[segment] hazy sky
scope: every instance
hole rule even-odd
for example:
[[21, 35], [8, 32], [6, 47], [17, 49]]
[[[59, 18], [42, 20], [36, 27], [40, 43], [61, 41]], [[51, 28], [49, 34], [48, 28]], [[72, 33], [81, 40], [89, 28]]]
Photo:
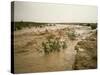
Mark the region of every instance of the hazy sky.
[[41, 22], [91, 22], [89, 23], [93, 22], [91, 23], [97, 22], [97, 7], [95, 6], [91, 6], [75, 5], [59, 4], [45, 3], [41, 3], [25, 2], [20, 2], [18, 1], [13, 4], [15, 4], [14, 7], [14, 20], [17, 21], [22, 21], [20, 20], [26, 21]]

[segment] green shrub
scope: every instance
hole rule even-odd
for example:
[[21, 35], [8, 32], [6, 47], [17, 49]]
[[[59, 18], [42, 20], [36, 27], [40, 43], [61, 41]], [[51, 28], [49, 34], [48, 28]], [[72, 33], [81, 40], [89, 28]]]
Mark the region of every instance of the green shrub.
[[63, 41], [62, 49], [63, 47], [63, 49], [67, 48], [67, 45], [65, 41]]
[[68, 48], [67, 47], [67, 45], [65, 41], [62, 41], [62, 43], [59, 39], [51, 37], [54, 35], [50, 36], [48, 36], [45, 42], [42, 42], [42, 46], [45, 54], [46, 54], [57, 51], [58, 52], [62, 49]]
[[69, 40], [75, 40], [76, 38], [76, 36], [75, 31], [71, 31], [68, 33], [68, 37], [71, 39]]

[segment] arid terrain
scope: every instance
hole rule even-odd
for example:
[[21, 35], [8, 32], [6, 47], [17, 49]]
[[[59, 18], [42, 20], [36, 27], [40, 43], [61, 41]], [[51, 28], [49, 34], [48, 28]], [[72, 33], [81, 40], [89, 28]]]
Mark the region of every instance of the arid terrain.
[[41, 27], [26, 27], [20, 30], [18, 30], [14, 31], [14, 65], [15, 73], [35, 72], [53, 71], [73, 70], [84, 69], [95, 69], [97, 66], [97, 30], [96, 28], [92, 29], [91, 26], [85, 25], [72, 25], [54, 24], [56, 25]]

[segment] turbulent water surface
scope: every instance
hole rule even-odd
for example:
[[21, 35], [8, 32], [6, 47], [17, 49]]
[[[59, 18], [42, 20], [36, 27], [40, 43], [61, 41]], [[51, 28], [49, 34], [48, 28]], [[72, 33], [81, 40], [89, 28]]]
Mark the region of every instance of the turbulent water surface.
[[[67, 70], [71, 70], [73, 69], [73, 65], [75, 62], [75, 55], [77, 54], [77, 50], [76, 52], [75, 47], [79, 41], [80, 41], [91, 35], [90, 31], [91, 32], [92, 31], [90, 27], [86, 26], [72, 25], [59, 25], [55, 26], [50, 26], [42, 28], [35, 28], [33, 27], [29, 29], [30, 28], [27, 28], [20, 30], [14, 32], [14, 54], [15, 52], [14, 56], [15, 60], [14, 58], [15, 71], [16, 73], [25, 72], [34, 72], [51, 71], [56, 71]], [[45, 41], [45, 37], [50, 33], [52, 33], [56, 35], [57, 36], [59, 36], [58, 31], [61, 31], [60, 39], [65, 41], [67, 44], [67, 48], [63, 50], [62, 50], [59, 52], [54, 52], [47, 54], [44, 53], [42, 48], [41, 46], [41, 42], [44, 41]], [[75, 34], [76, 35], [75, 40], [70, 40], [65, 32], [69, 32], [69, 30], [74, 30]], [[45, 31], [47, 30], [48, 32]]]

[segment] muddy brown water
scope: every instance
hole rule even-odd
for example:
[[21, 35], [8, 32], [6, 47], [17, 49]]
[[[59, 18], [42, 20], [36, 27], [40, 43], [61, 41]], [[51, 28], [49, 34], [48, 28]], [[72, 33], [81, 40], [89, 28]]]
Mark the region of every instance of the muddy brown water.
[[[34, 43], [35, 44], [34, 40], [38, 42], [42, 40], [40, 39], [41, 40], [37, 40], [35, 39], [39, 37], [40, 36], [35, 36], [34, 33], [35, 32], [39, 33], [35, 30], [34, 32], [34, 29], [36, 28], [26, 29], [14, 32], [15, 37], [13, 38], [15, 38], [14, 42], [15, 40], [14, 44], [16, 48], [15, 47], [14, 59], [14, 63], [15, 73], [19, 73], [32, 72], [37, 72], [52, 71], [57, 71], [70, 70], [74, 69], [72, 67], [73, 63], [74, 65], [76, 52], [74, 49], [74, 48], [79, 41], [87, 36], [91, 30], [91, 29], [86, 26], [80, 26], [74, 25], [66, 26], [60, 25], [62, 26], [57, 26], [57, 29], [61, 29], [69, 27], [69, 28], [74, 27], [76, 31], [77, 34], [79, 34], [79, 36], [77, 36], [77, 39], [73, 41], [68, 40], [66, 41], [68, 45], [68, 47], [64, 50], [59, 51], [61, 52], [54, 52], [46, 55], [42, 52], [41, 51], [39, 52], [34, 48], [36, 48], [34, 44], [33, 46], [33, 41]], [[48, 29], [54, 30], [56, 29], [56, 25], [55, 27], [49, 27], [45, 29]], [[28, 42], [29, 41], [31, 41], [30, 45], [26, 45], [24, 44]], [[42, 29], [38, 29], [41, 31], [42, 31]], [[21, 47], [21, 46], [25, 46], [26, 47]], [[20, 51], [21, 50], [23, 51]]]

